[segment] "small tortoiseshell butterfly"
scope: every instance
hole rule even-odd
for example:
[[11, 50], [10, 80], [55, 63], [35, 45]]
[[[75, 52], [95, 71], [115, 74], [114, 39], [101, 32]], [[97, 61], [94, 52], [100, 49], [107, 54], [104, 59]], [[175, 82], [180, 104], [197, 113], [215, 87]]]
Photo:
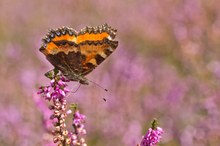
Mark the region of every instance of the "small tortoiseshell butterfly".
[[39, 50], [45, 55], [47, 59], [54, 67], [62, 72], [64, 76], [66, 76], [69, 80], [81, 82], [79, 83], [83, 84], [88, 85], [88, 81], [84, 76], [88, 74], [100, 64], [116, 49], [118, 45], [118, 41], [114, 40], [117, 30], [112, 28], [106, 24], [96, 27], [86, 27], [82, 29], [78, 32], [71, 28], [65, 27], [60, 28], [56, 29], [51, 29], [48, 33], [45, 38], [42, 39], [42, 45]]

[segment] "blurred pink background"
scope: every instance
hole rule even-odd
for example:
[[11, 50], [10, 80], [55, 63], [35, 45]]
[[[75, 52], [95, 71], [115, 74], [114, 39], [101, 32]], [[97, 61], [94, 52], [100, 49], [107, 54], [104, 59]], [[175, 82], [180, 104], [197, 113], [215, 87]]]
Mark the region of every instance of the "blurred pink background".
[[[220, 90], [220, 4], [218, 0], [128, 0], [114, 1], [62, 0], [47, 1], [41, 0], [30, 1], [22, 0], [0, 0], [0, 7], [0, 84], [0, 146], [36, 146], [43, 145], [42, 140], [47, 136], [42, 125], [42, 114], [37, 107], [33, 99], [38, 86], [49, 83], [49, 81], [43, 74], [53, 67], [38, 50], [41, 44], [41, 40], [50, 28], [56, 28], [64, 26], [68, 26], [78, 30], [86, 26], [95, 26], [107, 23], [118, 30], [116, 40], [120, 41], [117, 50], [88, 76], [89, 79], [108, 89], [108, 94], [95, 85], [83, 86], [76, 93], [69, 96], [68, 100], [79, 104], [81, 112], [87, 116], [86, 127], [88, 133], [86, 139], [89, 146], [134, 146], [141, 142], [141, 136], [145, 134], [153, 118], [157, 118], [165, 133], [159, 146], [220, 146], [220, 140]], [[69, 88], [77, 89], [78, 84], [72, 82]], [[102, 101], [103, 97], [107, 98], [107, 102]]]

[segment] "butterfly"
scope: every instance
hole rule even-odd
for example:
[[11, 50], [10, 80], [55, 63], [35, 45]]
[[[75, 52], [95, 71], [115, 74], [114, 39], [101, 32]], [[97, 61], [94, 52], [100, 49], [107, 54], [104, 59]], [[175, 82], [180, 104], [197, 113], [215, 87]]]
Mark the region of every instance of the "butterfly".
[[68, 27], [64, 27], [56, 29], [51, 29], [42, 40], [42, 44], [39, 50], [41, 52], [45, 55], [47, 60], [57, 69], [62, 72], [63, 75], [68, 79], [73, 81], [77, 81], [82, 84], [87, 85], [89, 84], [88, 80], [85, 76], [91, 72], [100, 64], [110, 55], [114, 52], [118, 45], [118, 41], [114, 40], [117, 30], [112, 28], [106, 24], [100, 26], [94, 27], [86, 27], [82, 29], [78, 32], [73, 29]]

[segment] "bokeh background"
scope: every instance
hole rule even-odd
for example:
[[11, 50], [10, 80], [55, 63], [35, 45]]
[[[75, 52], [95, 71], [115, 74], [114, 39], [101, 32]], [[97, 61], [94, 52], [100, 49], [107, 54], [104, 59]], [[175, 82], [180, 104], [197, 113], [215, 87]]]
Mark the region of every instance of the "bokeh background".
[[[88, 75], [89, 79], [108, 89], [108, 94], [93, 84], [86, 86], [81, 86], [77, 92], [68, 97], [69, 102], [79, 103], [80, 111], [87, 116], [85, 125], [88, 133], [86, 139], [89, 146], [134, 146], [140, 142], [141, 136], [145, 134], [153, 118], [157, 118], [165, 132], [160, 146], [220, 146], [220, 140], [220, 23], [220, 4], [218, 0], [117, 0], [107, 1], [97, 0], [91, 1], [83, 0], [34, 0], [30, 1], [22, 0], [0, 0], [0, 7], [0, 126], [0, 146], [35, 146], [44, 145], [43, 140], [47, 136], [42, 123], [42, 114], [35, 101], [36, 97], [37, 86], [49, 83], [43, 74], [53, 67], [38, 50], [41, 44], [41, 40], [50, 28], [57, 28], [63, 26], [68, 26], [78, 30], [86, 26], [95, 26], [107, 23], [118, 30], [116, 40], [120, 41], [117, 50], [103, 63]], [[70, 88], [77, 89], [78, 83], [71, 83]], [[102, 101], [103, 96], [108, 102]]]

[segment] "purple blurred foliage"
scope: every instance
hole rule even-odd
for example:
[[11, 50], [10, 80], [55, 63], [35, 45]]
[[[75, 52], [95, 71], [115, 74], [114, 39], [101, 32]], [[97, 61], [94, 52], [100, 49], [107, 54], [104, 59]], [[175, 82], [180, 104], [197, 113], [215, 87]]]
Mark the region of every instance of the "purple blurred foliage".
[[[1, 145], [12, 145], [13, 143], [17, 145], [27, 146], [32, 145], [32, 144], [37, 145], [36, 141], [31, 142], [29, 139], [33, 139], [38, 135], [35, 133], [29, 128], [34, 125], [32, 125], [27, 121], [25, 116], [21, 114], [21, 112], [13, 106], [3, 107], [3, 105], [0, 109], [0, 116], [1, 120], [0, 125], [0, 131], [2, 132], [0, 137]], [[10, 139], [12, 141], [7, 141]]]
[[[33, 94], [37, 88], [37, 84], [43, 84], [49, 81], [42, 75], [53, 67], [38, 50], [40, 46], [42, 37], [46, 34], [48, 29], [60, 27], [64, 25], [72, 27], [78, 30], [87, 25], [94, 26], [106, 23], [119, 30], [116, 38], [119, 42], [119, 47], [111, 56], [88, 76], [89, 79], [108, 89], [108, 93], [91, 83], [87, 86], [83, 86], [74, 94], [68, 97], [69, 102], [77, 102], [80, 106], [82, 111], [87, 117], [87, 139], [88, 145], [105, 146], [113, 145], [117, 146], [122, 145], [131, 146], [140, 142], [140, 138], [146, 131], [145, 123], [149, 123], [152, 118], [157, 118], [165, 131], [161, 145], [166, 146], [204, 146], [208, 145], [218, 146], [220, 142], [220, 110], [219, 106], [220, 102], [220, 71], [219, 67], [220, 49], [220, 4], [218, 0], [168, 0], [160, 1], [156, 0], [102, 1], [82, 1], [78, 0], [72, 1], [46, 1], [40, 0], [32, 1], [0, 0], [0, 46], [1, 50], [0, 57], [0, 97], [0, 115], [1, 119], [0, 124], [1, 134], [0, 143], [7, 146], [22, 145], [42, 145], [42, 139], [51, 139], [44, 135], [44, 127], [42, 127], [42, 115], [35, 104], [37, 100]], [[69, 83], [73, 91], [77, 88], [77, 84]], [[102, 101], [103, 96], [108, 102]]]
[[40, 110], [40, 111], [42, 114], [42, 122], [44, 123], [42, 123], [45, 129], [45, 131], [48, 131], [52, 129], [53, 128], [53, 124], [52, 121], [54, 121], [50, 119], [51, 114], [52, 116], [52, 112], [53, 111], [49, 110], [48, 105], [44, 99], [36, 93], [36, 94], [33, 95], [33, 99], [35, 103], [38, 110]]

